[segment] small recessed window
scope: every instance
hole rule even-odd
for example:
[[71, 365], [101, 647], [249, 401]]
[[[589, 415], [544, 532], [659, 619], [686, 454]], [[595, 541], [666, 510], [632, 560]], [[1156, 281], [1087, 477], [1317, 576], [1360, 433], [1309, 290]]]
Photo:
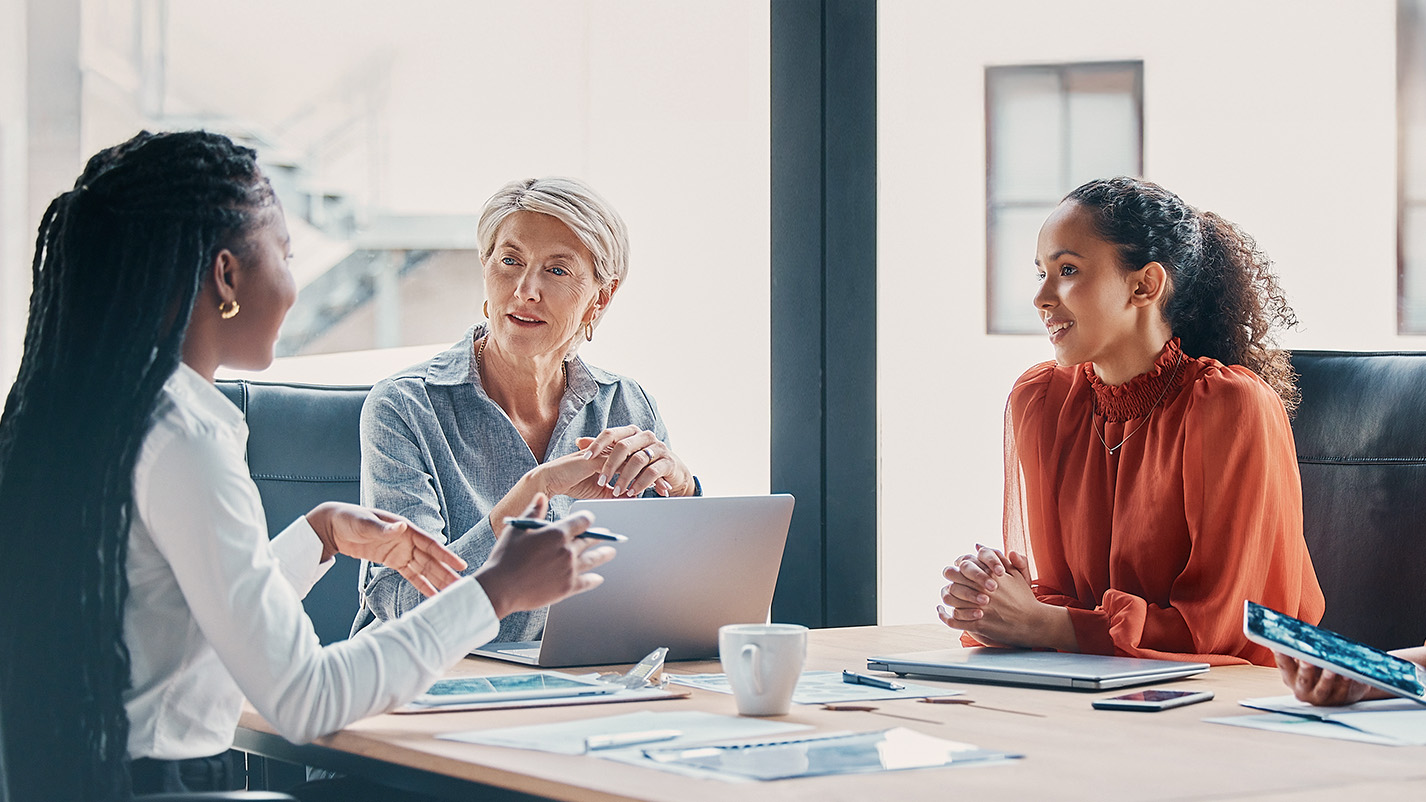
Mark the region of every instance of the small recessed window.
[[1037, 286], [1033, 261], [1039, 226], [1067, 192], [1088, 180], [1123, 175], [1140, 176], [1143, 164], [1142, 61], [1074, 64], [988, 67], [986, 73], [987, 156], [987, 329], [992, 334], [1043, 333], [1032, 303]]

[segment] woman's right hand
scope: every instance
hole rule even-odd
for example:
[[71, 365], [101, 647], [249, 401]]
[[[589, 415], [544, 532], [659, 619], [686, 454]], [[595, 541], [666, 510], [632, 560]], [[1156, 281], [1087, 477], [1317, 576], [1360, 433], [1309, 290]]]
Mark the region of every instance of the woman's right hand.
[[[539, 529], [520, 531], [507, 527], [496, 540], [495, 546], [483, 565], [473, 575], [484, 589], [498, 617], [503, 618], [513, 612], [537, 609], [598, 586], [604, 579], [590, 570], [607, 562], [615, 556], [614, 549], [577, 536], [589, 528], [594, 519], [587, 513], [578, 513]], [[535, 497], [520, 517], [544, 518], [548, 501], [542, 493]]]

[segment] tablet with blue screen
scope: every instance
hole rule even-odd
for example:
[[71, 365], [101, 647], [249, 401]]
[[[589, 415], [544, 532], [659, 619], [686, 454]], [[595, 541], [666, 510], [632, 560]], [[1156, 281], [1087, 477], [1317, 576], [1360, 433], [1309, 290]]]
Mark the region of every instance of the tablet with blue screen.
[[1244, 630], [1249, 640], [1289, 656], [1390, 693], [1426, 705], [1426, 671], [1412, 662], [1294, 618], [1250, 601], [1245, 601]]

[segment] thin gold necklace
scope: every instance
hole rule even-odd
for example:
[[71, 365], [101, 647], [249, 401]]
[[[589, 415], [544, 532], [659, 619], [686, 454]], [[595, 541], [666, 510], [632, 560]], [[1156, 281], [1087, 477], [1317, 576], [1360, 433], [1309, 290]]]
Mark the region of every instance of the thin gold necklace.
[[1099, 428], [1095, 426], [1093, 418], [1091, 424], [1094, 431], [1108, 452], [1112, 456], [1135, 434], [1146, 425], [1158, 406], [1162, 402], [1170, 388], [1175, 384], [1184, 354], [1180, 349], [1175, 360], [1174, 369], [1159, 396], [1141, 422], [1115, 446], [1110, 447]]
[[[489, 338], [488, 334], [481, 338], [480, 344], [476, 350], [475, 357], [477, 372], [480, 375], [483, 383], [483, 353]], [[569, 382], [568, 377], [568, 362], [562, 359], [562, 375], [564, 387], [568, 389]]]

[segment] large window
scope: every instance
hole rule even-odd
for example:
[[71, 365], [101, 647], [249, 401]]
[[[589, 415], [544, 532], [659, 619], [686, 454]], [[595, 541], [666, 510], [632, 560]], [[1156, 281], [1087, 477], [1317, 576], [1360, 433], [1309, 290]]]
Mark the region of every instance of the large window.
[[[630, 229], [630, 270], [593, 341], [579, 351], [591, 364], [635, 379], [656, 399], [676, 449], [711, 493], [767, 493], [770, 414], [769, 0], [679, 3], [656, 0], [429, 0], [400, 4], [371, 0], [246, 0], [242, 4], [153, 0], [48, 0], [0, 6], [0, 66], [0, 113], [0, 364], [7, 381], [18, 360], [35, 226], [48, 201], [72, 182], [89, 155], [142, 129], [217, 129], [254, 146], [283, 203], [293, 240], [292, 271], [301, 292], [283, 327], [276, 365], [256, 375], [226, 370], [221, 376], [331, 384], [368, 384], [449, 347], [482, 318], [483, 288], [474, 224], [487, 198], [509, 180], [556, 175], [582, 178], [617, 208]], [[735, 377], [737, 393], [709, 392], [710, 380]], [[17, 171], [27, 174], [29, 202], [14, 188]], [[738, 438], [729, 438], [725, 421], [737, 422]]]
[[1034, 243], [1041, 223], [1067, 192], [1089, 179], [1142, 173], [1142, 62], [987, 67], [986, 72], [987, 153], [987, 330], [993, 334], [1041, 333], [1031, 302], [1036, 287], [1033, 266]]
[[1399, 5], [1398, 34], [1399, 207], [1398, 218], [1399, 331], [1403, 333], [1426, 334], [1426, 0], [1401, 0]]

